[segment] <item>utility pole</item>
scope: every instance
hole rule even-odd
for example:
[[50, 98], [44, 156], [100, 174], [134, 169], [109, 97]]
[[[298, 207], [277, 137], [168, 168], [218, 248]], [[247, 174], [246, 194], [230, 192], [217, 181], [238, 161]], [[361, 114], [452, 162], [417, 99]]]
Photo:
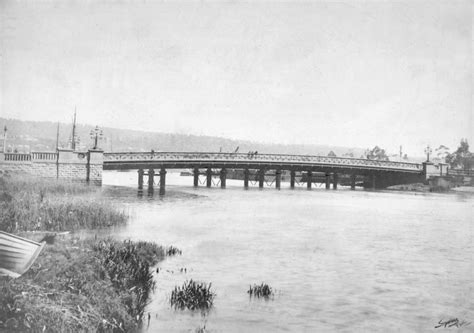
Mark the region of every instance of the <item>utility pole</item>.
[[76, 136], [75, 132], [76, 126], [76, 106], [75, 108], [74, 119], [73, 123], [72, 132], [71, 147], [73, 151], [75, 151], [76, 145]]
[[3, 152], [6, 153], [6, 147], [7, 131], [7, 127], [5, 124], [4, 129], [4, 133]]
[[59, 121], [57, 124], [57, 128], [56, 143], [56, 150], [60, 149], [59, 148]]

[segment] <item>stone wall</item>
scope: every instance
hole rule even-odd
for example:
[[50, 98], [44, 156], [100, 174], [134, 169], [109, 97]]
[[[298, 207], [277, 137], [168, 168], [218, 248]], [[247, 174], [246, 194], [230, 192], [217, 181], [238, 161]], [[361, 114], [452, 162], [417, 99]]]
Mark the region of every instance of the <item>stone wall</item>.
[[103, 159], [103, 151], [91, 150], [87, 152], [74, 152], [71, 150], [60, 150], [57, 152], [22, 154], [8, 154], [0, 153], [0, 169], [1, 173], [20, 174], [26, 174], [42, 178], [48, 178], [61, 179], [71, 181], [90, 182], [94, 184], [101, 185], [102, 181]]

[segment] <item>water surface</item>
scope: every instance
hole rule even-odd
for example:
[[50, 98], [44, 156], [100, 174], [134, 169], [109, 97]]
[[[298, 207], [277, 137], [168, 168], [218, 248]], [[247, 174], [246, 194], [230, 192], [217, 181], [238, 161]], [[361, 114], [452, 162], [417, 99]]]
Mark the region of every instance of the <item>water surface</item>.
[[[159, 264], [160, 273], [156, 274], [157, 288], [149, 308], [151, 316], [149, 331], [176, 332], [191, 332], [204, 325], [209, 332], [328, 332], [332, 331], [351, 332], [383, 331], [416, 332], [433, 331], [437, 321], [453, 317], [474, 322], [473, 232], [472, 219], [474, 201], [472, 195], [448, 194], [354, 191], [343, 189], [327, 191], [320, 187], [308, 192], [304, 187], [291, 190], [283, 183], [280, 192], [272, 188], [243, 190], [241, 181], [228, 180], [227, 189], [192, 187], [192, 177], [180, 177], [169, 172], [167, 176], [167, 192], [165, 196], [137, 196], [135, 172], [105, 172], [104, 177], [105, 193], [131, 214], [130, 224], [114, 230], [115, 235], [120, 238], [155, 241], [160, 244], [178, 246], [183, 252], [182, 256], [169, 258]], [[170, 308], [168, 299], [173, 287], [190, 278], [211, 283], [217, 295], [213, 309], [206, 317], [196, 313], [177, 311]], [[272, 300], [250, 300], [246, 291], [251, 283], [269, 283], [277, 292]], [[474, 329], [473, 323], [464, 330]], [[186, 267], [186, 273], [179, 271]]]

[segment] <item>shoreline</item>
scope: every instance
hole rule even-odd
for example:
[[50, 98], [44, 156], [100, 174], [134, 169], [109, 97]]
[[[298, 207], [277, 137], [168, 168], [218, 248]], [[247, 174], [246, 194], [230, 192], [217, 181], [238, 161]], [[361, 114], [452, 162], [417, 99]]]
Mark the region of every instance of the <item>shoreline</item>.
[[98, 331], [102, 332], [125, 331], [137, 331], [140, 327], [149, 298], [155, 287], [155, 282], [150, 268], [166, 257], [166, 249], [151, 242], [119, 241], [109, 237], [84, 236], [82, 231], [92, 231], [106, 227], [126, 223], [129, 217], [105, 199], [98, 200], [98, 190], [82, 184], [70, 184], [0, 177], [1, 188], [0, 193], [0, 230], [19, 235], [35, 241], [47, 240], [47, 244], [29, 270], [17, 279], [0, 275], [0, 330], [15, 331]]

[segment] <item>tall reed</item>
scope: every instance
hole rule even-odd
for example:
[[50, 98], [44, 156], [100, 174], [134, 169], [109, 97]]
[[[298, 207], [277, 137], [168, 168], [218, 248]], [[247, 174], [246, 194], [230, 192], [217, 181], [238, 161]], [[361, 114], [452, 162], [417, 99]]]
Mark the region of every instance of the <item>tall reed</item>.
[[55, 180], [47, 181], [28, 178], [19, 180], [11, 178], [0, 177], [0, 230], [13, 233], [21, 231], [66, 231], [88, 228], [100, 228], [125, 223], [128, 219], [124, 212], [118, 210], [111, 204], [101, 200], [98, 188], [82, 184], [62, 183]]

